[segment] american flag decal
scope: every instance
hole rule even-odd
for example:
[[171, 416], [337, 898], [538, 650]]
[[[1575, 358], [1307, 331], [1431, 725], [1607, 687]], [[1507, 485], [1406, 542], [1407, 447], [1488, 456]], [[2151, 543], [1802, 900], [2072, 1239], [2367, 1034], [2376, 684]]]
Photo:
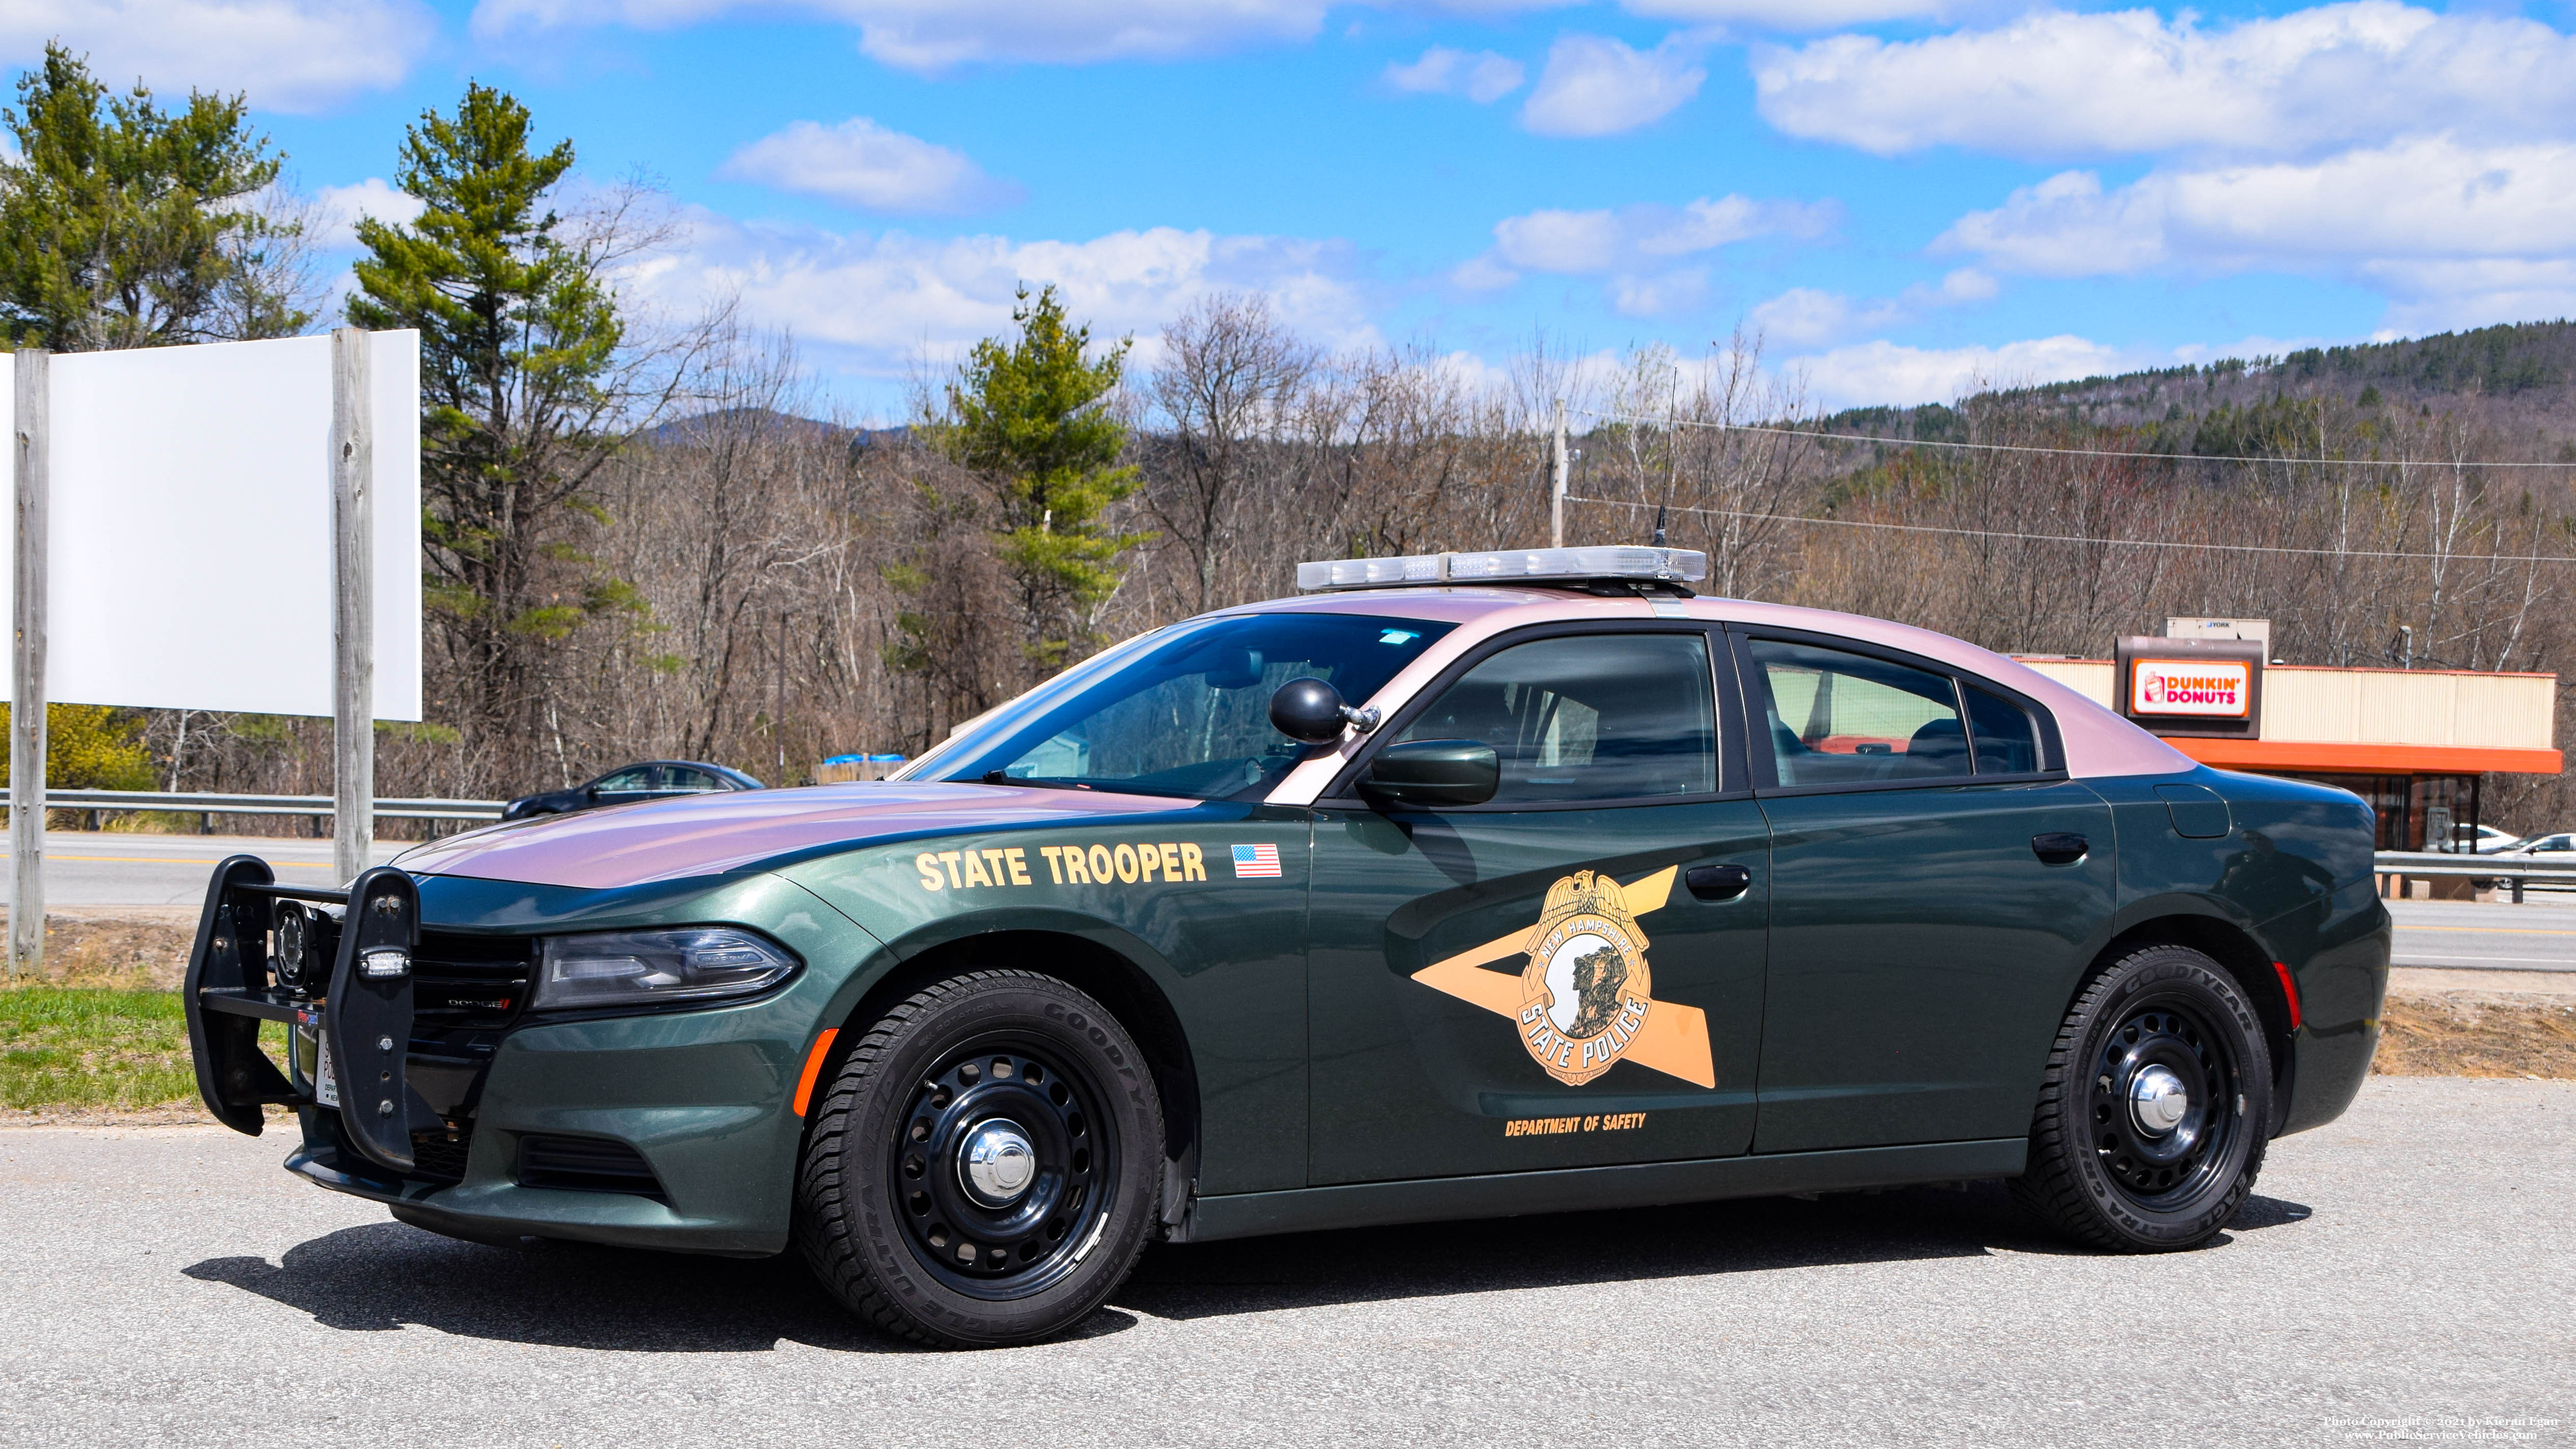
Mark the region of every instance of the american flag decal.
[[1282, 874], [1277, 845], [1273, 844], [1244, 845], [1238, 844], [1231, 847], [1233, 870], [1236, 878], [1279, 878]]

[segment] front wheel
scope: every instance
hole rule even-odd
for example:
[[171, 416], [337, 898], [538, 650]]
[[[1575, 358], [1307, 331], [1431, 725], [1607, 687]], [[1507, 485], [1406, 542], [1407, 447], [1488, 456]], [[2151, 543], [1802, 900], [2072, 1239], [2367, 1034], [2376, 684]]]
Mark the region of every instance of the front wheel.
[[1019, 971], [982, 971], [949, 978], [914, 994], [865, 1031], [819, 1099], [799, 1176], [797, 1239], [817, 1278], [860, 1317], [890, 1332], [940, 1347], [1000, 1346], [1048, 1338], [1092, 1314], [1127, 1275], [1143, 1249], [1160, 1196], [1165, 1132], [1155, 1083], [1131, 1037], [1100, 1003], [1059, 980]]
[[2028, 1169], [2012, 1183], [2016, 1197], [2066, 1235], [2089, 1246], [2124, 1252], [2174, 1251], [2202, 1247], [2217, 1235], [2249, 1194], [2263, 1159], [2271, 1110], [2271, 1061], [2262, 1023], [2239, 985], [2213, 958], [2191, 948], [2163, 944], [2136, 951], [2115, 962], [2082, 991], [2054, 1043], [2035, 1113]]

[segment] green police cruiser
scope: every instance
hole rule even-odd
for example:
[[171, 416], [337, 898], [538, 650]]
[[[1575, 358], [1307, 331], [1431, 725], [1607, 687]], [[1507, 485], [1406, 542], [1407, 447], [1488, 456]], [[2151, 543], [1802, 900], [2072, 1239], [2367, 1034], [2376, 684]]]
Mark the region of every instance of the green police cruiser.
[[[293, 1106], [302, 1132], [287, 1169], [429, 1230], [482, 1241], [536, 1236], [740, 1256], [796, 1250], [860, 1318], [932, 1345], [1016, 1344], [1065, 1330], [1108, 1298], [1151, 1242], [1959, 1180], [1998, 1179], [2077, 1242], [2119, 1252], [2205, 1245], [2246, 1199], [2270, 1139], [2336, 1118], [2367, 1074], [2389, 963], [2391, 920], [2373, 889], [2370, 810], [2332, 788], [2207, 770], [2094, 703], [2000, 655], [1892, 622], [1692, 595], [1703, 555], [1619, 546], [1309, 563], [1297, 598], [1222, 610], [1129, 640], [974, 722], [891, 781], [677, 798], [501, 825], [422, 846], [336, 891], [286, 885], [247, 855], [217, 867], [188, 969], [187, 1006], [202, 1096], [219, 1119], [256, 1135], [265, 1103]], [[290, 1024], [288, 1071], [258, 1050], [261, 1019]]]

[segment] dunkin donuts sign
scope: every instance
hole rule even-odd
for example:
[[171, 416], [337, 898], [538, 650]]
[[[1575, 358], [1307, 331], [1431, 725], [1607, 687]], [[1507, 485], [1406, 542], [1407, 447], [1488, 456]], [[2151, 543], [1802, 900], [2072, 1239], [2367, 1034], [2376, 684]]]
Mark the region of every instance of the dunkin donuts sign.
[[2139, 658], [2132, 661], [2130, 713], [2134, 715], [2188, 716], [2247, 719], [2251, 708], [2252, 666], [2244, 661]]

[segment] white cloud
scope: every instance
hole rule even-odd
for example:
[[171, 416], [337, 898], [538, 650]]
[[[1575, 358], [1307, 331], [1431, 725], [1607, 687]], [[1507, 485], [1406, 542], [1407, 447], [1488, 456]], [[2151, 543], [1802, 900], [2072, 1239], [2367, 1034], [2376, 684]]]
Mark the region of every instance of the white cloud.
[[803, 120], [737, 150], [717, 171], [719, 178], [748, 181], [790, 191], [820, 196], [854, 208], [887, 213], [965, 213], [1017, 201], [1021, 193], [1015, 185], [992, 178], [963, 153], [882, 126], [859, 116], [830, 127]]
[[1471, 53], [1434, 45], [1412, 64], [1389, 64], [1382, 77], [1395, 90], [1411, 93], [1461, 95], [1479, 104], [1489, 104], [1521, 86], [1526, 76], [1522, 63], [1489, 51]]
[[2146, 365], [2150, 359], [2070, 334], [1998, 345], [1925, 350], [1878, 340], [1785, 361], [1780, 370], [1803, 378], [1809, 399], [1828, 409], [1870, 404], [1903, 405], [1951, 401], [1982, 388], [2069, 380]]
[[2446, 15], [2385, 0], [2352, 0], [2205, 30], [2188, 10], [2170, 23], [2151, 10], [2088, 14], [2039, 9], [2000, 28], [1892, 42], [1861, 35], [1834, 36], [1794, 49], [1757, 45], [1751, 59], [1761, 115], [1786, 134], [1847, 144], [1886, 156], [1945, 144], [2032, 159], [2200, 150], [2243, 156], [2294, 156], [2436, 129], [2500, 140], [2576, 130], [2576, 39], [2524, 18], [2465, 10]]
[[419, 0], [9, 0], [0, 6], [0, 59], [15, 67], [37, 63], [49, 39], [87, 55], [94, 74], [116, 91], [140, 79], [157, 92], [245, 92], [253, 105], [270, 111], [321, 111], [359, 92], [394, 87], [437, 36], [437, 19]]
[[741, 12], [786, 13], [857, 25], [864, 54], [897, 68], [928, 74], [978, 62], [1084, 63], [1120, 59], [1159, 59], [1211, 53], [1250, 44], [1303, 41], [1318, 33], [1328, 0], [784, 0], [479, 0], [471, 25], [477, 36], [496, 40], [524, 31], [618, 23], [646, 29], [670, 29]]
[[1633, 267], [1640, 259], [1679, 257], [1766, 235], [1813, 237], [1831, 229], [1841, 218], [1838, 204], [1755, 199], [1733, 194], [1716, 199], [1700, 198], [1678, 208], [1654, 205], [1587, 211], [1542, 210], [1503, 220], [1495, 225], [1496, 256], [1510, 265], [1530, 270], [1566, 274], [1602, 274]]
[[1489, 252], [1472, 257], [1449, 273], [1449, 282], [1468, 292], [1489, 292], [1502, 290], [1514, 285], [1520, 280], [1520, 274], [1496, 260]]
[[2153, 172], [2132, 184], [2106, 192], [2090, 172], [2067, 172], [2013, 193], [2001, 208], [1964, 215], [1935, 246], [1974, 252], [2001, 268], [2054, 276], [2122, 275], [2173, 263], [2220, 270], [2260, 266], [2302, 270], [2397, 263], [2553, 261], [2576, 250], [2576, 143], [2478, 147], [2442, 137], [2344, 153], [2316, 163], [2278, 163]]
[[2356, 269], [2362, 279], [2389, 298], [2382, 331], [2397, 335], [2416, 335], [2509, 322], [2576, 317], [2576, 259], [2376, 259]]
[[1971, 267], [1950, 271], [1936, 286], [1911, 285], [1896, 297], [1865, 300], [1812, 288], [1793, 288], [1752, 308], [1749, 318], [1769, 341], [1790, 346], [1812, 346], [1912, 322], [1934, 310], [1990, 300], [2000, 291], [1996, 279]]
[[354, 226], [361, 217], [399, 225], [414, 221], [424, 209], [424, 203], [410, 194], [398, 191], [380, 178], [371, 177], [355, 184], [323, 187], [315, 194], [317, 228], [310, 239], [323, 250], [346, 250], [359, 245]]
[[1596, 137], [1626, 132], [1659, 119], [1694, 97], [1707, 75], [1696, 62], [1697, 45], [1677, 33], [1651, 51], [1641, 52], [1608, 37], [1570, 33], [1557, 39], [1521, 117], [1524, 128], [1541, 135]]
[[1564, 274], [1602, 273], [1615, 267], [1627, 245], [1629, 230], [1613, 212], [1606, 210], [1586, 211], [1543, 210], [1503, 220], [1493, 228], [1497, 241], [1495, 253], [1503, 262], [1525, 269]]
[[685, 307], [715, 296], [738, 297], [747, 318], [764, 325], [792, 328], [801, 343], [851, 371], [882, 378], [899, 377], [919, 359], [944, 366], [978, 339], [1007, 331], [1016, 285], [1054, 283], [1072, 315], [1090, 324], [1096, 337], [1139, 336], [1139, 363], [1150, 363], [1152, 334], [1196, 299], [1217, 290], [1263, 292], [1283, 322], [1330, 347], [1376, 344], [1356, 256], [1343, 243], [1159, 228], [1118, 232], [1086, 241], [1020, 240], [990, 235], [939, 239], [745, 224], [702, 210], [692, 210], [685, 239], [637, 267], [633, 285], [652, 300]]
[[1634, 15], [1700, 24], [1749, 26], [1772, 31], [1818, 31], [1893, 19], [1935, 16], [1952, 7], [1937, 0], [1623, 0], [1622, 8]]
[[1833, 202], [1808, 203], [1730, 196], [1698, 199], [1680, 207], [1648, 205], [1589, 211], [1543, 210], [1504, 219], [1494, 227], [1495, 247], [1452, 271], [1450, 281], [1469, 291], [1494, 291], [1513, 284], [1521, 271], [1608, 278], [1605, 294], [1622, 315], [1649, 316], [1688, 310], [1705, 300], [1709, 282], [1706, 268], [1681, 264], [1680, 260], [1736, 242], [1767, 236], [1814, 237], [1838, 223], [1841, 209]]
[[2012, 193], [2000, 208], [1967, 214], [1934, 243], [1936, 250], [1972, 252], [1999, 269], [2059, 277], [2121, 275], [2163, 269], [2210, 273], [2263, 269], [2335, 276], [2390, 298], [2389, 324], [2406, 328], [2448, 327], [2576, 313], [2576, 143], [2479, 146], [2440, 136], [2349, 152], [2319, 161], [2156, 171], [2126, 186], [2106, 190], [2091, 172], [2067, 172]]

